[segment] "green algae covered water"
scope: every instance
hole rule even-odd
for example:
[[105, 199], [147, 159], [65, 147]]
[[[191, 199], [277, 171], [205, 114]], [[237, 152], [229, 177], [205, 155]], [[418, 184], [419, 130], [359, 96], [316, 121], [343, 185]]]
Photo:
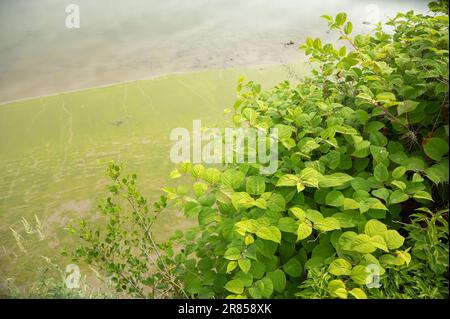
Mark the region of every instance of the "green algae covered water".
[[[13, 276], [20, 284], [32, 277], [41, 255], [59, 260], [58, 251], [75, 239], [67, 235], [66, 226], [82, 217], [95, 221], [98, 216], [96, 208], [98, 199], [107, 194], [105, 171], [108, 161], [115, 160], [126, 163], [126, 171], [138, 173], [141, 191], [153, 201], [162, 194], [160, 188], [171, 183], [169, 173], [173, 166], [169, 158], [169, 151], [172, 144], [169, 139], [170, 130], [177, 127], [192, 128], [192, 119], [201, 119], [204, 124], [224, 126], [228, 117], [222, 114], [224, 109], [234, 104], [236, 81], [242, 75], [261, 83], [266, 89], [286, 79], [296, 81], [305, 74], [306, 65], [290, 65], [243, 69], [214, 70], [167, 76], [151, 80], [142, 80], [0, 105], [0, 163], [2, 170], [0, 186], [0, 275], [2, 279]], [[23, 216], [30, 222], [34, 222], [34, 214], [41, 220], [45, 240], [33, 243], [34, 251], [20, 252], [9, 227], [24, 232], [20, 221]], [[161, 216], [157, 229], [158, 238], [164, 239], [176, 230], [188, 227], [192, 223], [175, 210]]]

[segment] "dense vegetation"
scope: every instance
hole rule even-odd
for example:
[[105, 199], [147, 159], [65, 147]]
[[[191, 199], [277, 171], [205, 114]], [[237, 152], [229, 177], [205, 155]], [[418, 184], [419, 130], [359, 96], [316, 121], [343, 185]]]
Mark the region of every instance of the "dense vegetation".
[[[76, 260], [84, 260], [110, 276], [116, 290], [135, 297], [237, 298], [448, 298], [448, 133], [448, 5], [446, 1], [429, 3], [431, 14], [400, 13], [388, 22], [389, 33], [379, 24], [370, 35], [352, 35], [352, 25], [344, 13], [323, 17], [345, 43], [338, 48], [309, 37], [302, 47], [315, 66], [311, 76], [294, 86], [284, 81], [269, 91], [262, 91], [259, 84], [239, 79], [232, 121], [236, 127], [249, 126], [263, 129], [278, 128], [279, 136], [278, 170], [272, 175], [260, 175], [259, 164], [232, 164], [219, 168], [184, 163], [178, 166], [170, 176], [181, 180], [178, 186], [164, 188], [165, 194], [154, 206], [138, 191], [136, 175], [124, 176], [120, 165], [111, 162], [108, 172], [113, 184], [108, 188], [111, 194], [100, 206], [105, 223], [94, 228], [84, 221], [72, 230], [85, 242], [72, 254]], [[178, 230], [172, 239], [163, 243], [155, 242], [152, 230], [155, 220], [169, 207], [180, 209], [189, 217], [198, 217], [198, 227], [184, 232]]]

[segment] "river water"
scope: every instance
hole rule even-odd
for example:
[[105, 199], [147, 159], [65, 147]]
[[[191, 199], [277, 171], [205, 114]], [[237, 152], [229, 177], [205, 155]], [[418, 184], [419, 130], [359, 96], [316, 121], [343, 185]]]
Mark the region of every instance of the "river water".
[[[196, 70], [286, 63], [300, 60], [302, 56], [297, 47], [308, 36], [319, 36], [326, 39], [334, 36], [326, 33], [326, 22], [318, 17], [322, 14], [335, 14], [344, 10], [353, 22], [355, 32], [367, 32], [371, 29], [362, 22], [381, 20], [398, 12], [410, 10], [427, 11], [427, 1], [359, 0], [321, 0], [311, 1], [289, 0], [77, 0], [70, 1], [53, 0], [0, 0], [0, 102], [44, 95], [131, 80], [155, 77], [159, 75]], [[80, 29], [70, 29], [66, 27], [66, 6], [70, 3], [78, 4], [80, 12]], [[294, 45], [285, 45], [291, 41]]]

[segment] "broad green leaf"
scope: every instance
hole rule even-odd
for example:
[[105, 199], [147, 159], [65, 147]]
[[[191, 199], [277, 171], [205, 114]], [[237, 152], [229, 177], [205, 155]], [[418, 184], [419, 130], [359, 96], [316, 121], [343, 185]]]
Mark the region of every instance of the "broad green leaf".
[[428, 139], [427, 139], [423, 146], [424, 151], [427, 156], [436, 161], [440, 161], [443, 157], [443, 156], [447, 154], [449, 150], [449, 146], [447, 142], [443, 139], [439, 138], [430, 138]]
[[367, 299], [367, 295], [366, 294], [362, 289], [358, 288], [354, 288], [348, 292], [357, 299]]
[[337, 229], [340, 229], [340, 225], [338, 220], [332, 217], [327, 217], [323, 219], [316, 222], [314, 222], [314, 228], [321, 231], [326, 232]]
[[291, 207], [289, 210], [294, 216], [300, 220], [304, 220], [302, 219], [306, 218], [306, 215], [304, 210], [298, 207]]
[[282, 293], [286, 286], [286, 277], [283, 271], [279, 269], [275, 270], [275, 271], [267, 273], [267, 277], [272, 281], [274, 290], [277, 292]]
[[235, 268], [236, 270], [236, 268], [238, 264], [236, 261], [230, 261], [227, 266], [227, 270], [226, 271], [227, 273], [231, 273]]
[[359, 203], [353, 199], [347, 198], [345, 198], [343, 202], [344, 210], [352, 210], [359, 209], [360, 207]]
[[352, 215], [348, 213], [337, 213], [330, 216], [338, 220], [341, 227], [342, 228], [348, 228], [355, 227], [356, 225], [353, 221]]
[[231, 200], [234, 207], [237, 209], [245, 208], [246, 209], [254, 206], [255, 205], [255, 201], [248, 193], [244, 192], [236, 192], [238, 193], [233, 193], [231, 196]]
[[376, 235], [380, 235], [382, 236], [387, 230], [387, 226], [381, 222], [375, 219], [370, 219], [366, 224], [364, 230], [365, 234], [366, 234], [371, 237]]
[[264, 177], [258, 176], [251, 176], [247, 178], [246, 185], [246, 192], [252, 195], [260, 195], [264, 193], [265, 189], [265, 181]]
[[261, 227], [256, 233], [256, 235], [260, 238], [272, 241], [277, 243], [281, 243], [281, 233], [279, 229], [277, 227], [273, 226], [268, 226], [264, 227]]
[[331, 297], [333, 297], [343, 299], [347, 299], [348, 295], [344, 282], [341, 281], [343, 280], [332, 280], [328, 283], [328, 287], [327, 287]]
[[319, 183], [322, 178], [322, 174], [320, 174], [317, 170], [313, 169], [315, 168], [307, 167], [300, 172], [299, 177], [302, 184], [303, 185], [310, 187], [319, 187]]
[[220, 181], [221, 177], [221, 173], [218, 169], [214, 168], [209, 168], [205, 170], [204, 176], [205, 180], [209, 183], [212, 184], [216, 184]]
[[248, 220], [244, 220], [240, 221], [235, 224], [235, 229], [239, 234], [243, 236], [247, 233], [256, 233], [256, 231], [260, 228], [260, 224], [255, 220], [254, 219], [250, 219]]
[[292, 277], [296, 278], [301, 276], [303, 272], [303, 267], [301, 263], [296, 257], [292, 258], [287, 262], [282, 267], [286, 274], [287, 274]]
[[387, 230], [383, 235], [383, 237], [389, 249], [397, 249], [401, 247], [403, 245], [404, 241], [404, 237], [399, 234], [396, 230]]
[[360, 285], [364, 285], [371, 282], [371, 276], [370, 272], [366, 271], [366, 266], [358, 265], [353, 268], [350, 276], [353, 281], [357, 284]]
[[396, 167], [392, 172], [392, 177], [396, 179], [398, 179], [402, 177], [405, 173], [406, 171], [406, 167], [402, 166], [398, 166], [400, 167]]
[[234, 279], [229, 281], [225, 284], [224, 288], [229, 291], [236, 294], [240, 294], [243, 293], [244, 289], [244, 286], [242, 282], [238, 279]]
[[449, 163], [448, 159], [444, 160], [443, 160], [437, 164], [436, 164], [431, 167], [426, 169], [425, 172], [426, 175], [433, 183], [438, 184], [445, 183], [449, 181]]
[[433, 201], [433, 199], [432, 197], [428, 192], [424, 191], [418, 191], [414, 193], [413, 198], [419, 199], [423, 199]]
[[175, 169], [171, 171], [170, 176], [170, 178], [175, 179], [181, 177], [181, 175], [177, 168], [175, 168]]
[[297, 233], [298, 226], [298, 222], [296, 222], [293, 218], [289, 217], [283, 217], [279, 219], [278, 224], [278, 228], [282, 231], [292, 233]]
[[343, 173], [335, 173], [330, 175], [324, 176], [321, 178], [320, 183], [319, 182], [320, 187], [336, 187], [341, 186], [348, 182], [350, 182], [353, 178], [353, 177], [347, 174]]
[[375, 252], [376, 248], [373, 244], [371, 238], [365, 234], [360, 234], [353, 238], [353, 239], [351, 243], [351, 250], [354, 251], [361, 253], [370, 253]]
[[382, 236], [383, 235], [376, 235], [371, 237], [371, 241], [372, 245], [379, 249], [383, 250], [384, 251], [388, 252], [388, 248], [385, 241]]
[[233, 247], [226, 249], [224, 256], [225, 259], [235, 261], [240, 259], [241, 257], [241, 252], [238, 248], [234, 247]]
[[377, 93], [376, 100], [379, 102], [384, 103], [388, 103], [394, 101], [396, 101], [396, 98], [394, 94], [390, 92], [383, 92], [378, 94]]
[[335, 276], [350, 275], [352, 267], [351, 263], [346, 260], [342, 258], [338, 258], [338, 259], [333, 260], [329, 266], [328, 271], [329, 272]]
[[398, 251], [398, 250], [394, 253], [396, 253], [397, 257], [403, 260], [408, 266], [411, 261], [411, 255], [407, 252], [409, 251]]
[[409, 199], [409, 196], [406, 194], [401, 190], [397, 190], [392, 193], [391, 194], [389, 198], [389, 203], [392, 204], [397, 204], [405, 201]]
[[305, 219], [302, 221], [301, 221], [298, 227], [297, 232], [297, 241], [303, 240], [304, 239], [310, 236], [312, 232], [312, 224], [309, 220]]
[[198, 197], [202, 196], [206, 191], [208, 189], [208, 185], [202, 182], [195, 182], [193, 185], [193, 190], [195, 195]]
[[344, 197], [342, 193], [338, 191], [332, 191], [328, 193], [325, 200], [325, 203], [330, 206], [339, 207], [343, 205]]
[[244, 273], [248, 273], [251, 267], [251, 263], [250, 259], [246, 258], [247, 259], [240, 259], [238, 260], [238, 264], [240, 268]]
[[348, 35], [352, 32], [353, 28], [353, 26], [351, 22], [350, 21], [348, 22], [347, 23], [344, 28], [344, 32], [347, 36]]
[[376, 165], [374, 169], [374, 176], [378, 181], [383, 182], [389, 179], [389, 173], [387, 167], [382, 163], [380, 163]]
[[267, 208], [270, 210], [274, 212], [281, 212], [285, 210], [286, 202], [283, 196], [279, 194], [273, 193], [270, 197], [270, 198], [267, 202]]
[[191, 173], [193, 177], [198, 178], [199, 178], [203, 177], [205, 170], [204, 166], [200, 164], [196, 164], [198, 165], [194, 165], [194, 166]]
[[343, 12], [336, 14], [335, 22], [338, 26], [342, 26], [346, 21], [347, 17], [347, 14]]
[[299, 182], [300, 180], [298, 176], [290, 174], [286, 174], [282, 176], [281, 176], [278, 181], [276, 185], [276, 186], [280, 187], [281, 186], [296, 186]]
[[408, 100], [401, 102], [397, 107], [397, 111], [398, 115], [400, 115], [415, 110], [419, 103], [414, 101]]
[[216, 210], [213, 209], [209, 207], [203, 207], [199, 213], [198, 215], [198, 219], [199, 225], [203, 226], [211, 223], [215, 221], [216, 215]]
[[391, 192], [387, 189], [385, 188], [378, 188], [380, 189], [373, 190], [372, 193], [375, 196], [382, 199], [386, 202], [387, 202]]

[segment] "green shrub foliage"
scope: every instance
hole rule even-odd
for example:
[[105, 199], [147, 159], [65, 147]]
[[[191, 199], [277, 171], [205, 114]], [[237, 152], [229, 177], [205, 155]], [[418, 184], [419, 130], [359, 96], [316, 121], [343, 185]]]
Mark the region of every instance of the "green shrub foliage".
[[[269, 176], [259, 174], [260, 164], [230, 164], [220, 168], [181, 164], [171, 177], [192, 176], [191, 186], [166, 187], [168, 202], [182, 209], [186, 216], [198, 218], [198, 227], [185, 233], [178, 231], [168, 246], [178, 247], [167, 256], [161, 257], [160, 269], [178, 285], [172, 287], [179, 295], [200, 298], [302, 298], [435, 297], [439, 295], [422, 295], [412, 288], [400, 294], [401, 286], [388, 282], [387, 276], [407, 268], [411, 279], [411, 265], [423, 265], [441, 279], [448, 267], [448, 258], [443, 257], [437, 261], [428, 253], [425, 242], [405, 241], [409, 231], [417, 239], [417, 230], [406, 229], [401, 225], [410, 224], [412, 214], [422, 213], [428, 216], [448, 211], [448, 49], [449, 43], [447, 2], [430, 3], [431, 14], [399, 13], [383, 26], [379, 23], [370, 34], [353, 36], [351, 23], [343, 12], [334, 17], [323, 15], [330, 28], [338, 33], [343, 44], [340, 48], [310, 37], [302, 47], [315, 67], [310, 76], [294, 86], [286, 81], [265, 92], [257, 83], [239, 80], [232, 121], [236, 127], [279, 128], [278, 170]], [[436, 239], [448, 253], [448, 230], [446, 237]], [[99, 258], [94, 252], [89, 249], [88, 258]], [[149, 269], [137, 263], [135, 269]], [[148, 240], [148, 247], [155, 246]], [[137, 284], [146, 285], [141, 279]]]

